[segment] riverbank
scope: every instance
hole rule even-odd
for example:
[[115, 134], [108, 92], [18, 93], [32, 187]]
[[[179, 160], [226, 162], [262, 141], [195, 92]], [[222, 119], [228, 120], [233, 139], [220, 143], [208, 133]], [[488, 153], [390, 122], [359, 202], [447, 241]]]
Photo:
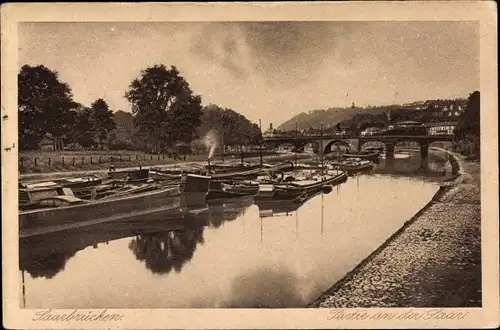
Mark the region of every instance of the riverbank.
[[452, 154], [456, 161], [454, 165], [461, 174], [458, 185], [446, 191], [440, 190], [429, 203], [381, 246], [342, 279], [309, 306], [318, 308], [381, 307], [481, 307], [481, 247], [480, 166], [479, 162], [466, 162], [463, 156]]
[[[92, 150], [70, 151], [57, 151], [37, 150], [35, 151], [24, 151], [19, 153], [19, 171], [23, 174], [87, 171], [106, 169], [113, 165], [118, 168], [137, 166], [152, 166], [181, 164], [187, 162], [201, 162], [206, 161], [207, 154], [175, 155], [171, 153], [157, 154], [148, 154], [140, 151], [118, 150]], [[214, 156], [214, 160], [241, 160], [241, 153], [228, 153], [223, 156], [219, 154]], [[261, 156], [258, 151], [252, 151], [243, 153], [244, 160]], [[277, 154], [274, 152], [264, 151], [262, 156], [273, 156]]]
[[[91, 175], [104, 175], [108, 173], [110, 164], [94, 164], [92, 169], [67, 168], [52, 172], [47, 171], [40, 173], [22, 173], [20, 176], [20, 181], [54, 180], [52, 179]], [[184, 161], [178, 161], [174, 162], [170, 161], [153, 161], [153, 163], [135, 163], [132, 167], [130, 163], [113, 163], [116, 170], [132, 170], [136, 169], [140, 166], [144, 169], [149, 169], [153, 167], [162, 167], [166, 168], [173, 167], [177, 167], [184, 164], [194, 164], [205, 165], [207, 164], [206, 159], [200, 160], [188, 160]], [[295, 154], [277, 154], [264, 156], [263, 157], [264, 162], [290, 161], [295, 159]], [[252, 157], [248, 158], [244, 158], [244, 162], [257, 163], [260, 161], [260, 157]], [[236, 158], [226, 158], [225, 162], [230, 163], [238, 163], [242, 160]], [[309, 154], [298, 154], [296, 158], [303, 159], [314, 157]], [[216, 158], [215, 163], [222, 162], [222, 160]]]

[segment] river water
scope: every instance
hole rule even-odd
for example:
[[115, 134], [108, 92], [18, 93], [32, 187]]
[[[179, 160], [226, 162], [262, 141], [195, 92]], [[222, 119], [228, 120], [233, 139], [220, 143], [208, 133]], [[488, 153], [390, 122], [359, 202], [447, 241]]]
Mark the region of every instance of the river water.
[[306, 306], [335, 283], [378, 247], [431, 199], [438, 189], [437, 181], [443, 178], [443, 168], [450, 168], [445, 158], [431, 154], [427, 171], [419, 170], [419, 156], [411, 154], [401, 154], [388, 165], [384, 160], [371, 172], [351, 177], [328, 194], [316, 195], [302, 205], [289, 205], [281, 203], [255, 205], [252, 201], [235, 201], [209, 207], [180, 221], [170, 220], [163, 221], [144, 219], [147, 225], [124, 223], [106, 224], [24, 239], [20, 241], [20, 288], [21, 306], [28, 308], [202, 308], [237, 307], [298, 308]]

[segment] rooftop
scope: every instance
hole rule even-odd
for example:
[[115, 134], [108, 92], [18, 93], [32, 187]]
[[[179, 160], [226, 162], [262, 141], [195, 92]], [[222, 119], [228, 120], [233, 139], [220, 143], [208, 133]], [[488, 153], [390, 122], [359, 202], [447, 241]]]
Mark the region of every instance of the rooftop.
[[425, 123], [425, 126], [430, 127], [448, 126], [455, 126], [459, 123], [456, 121], [446, 121], [444, 122], [433, 122]]

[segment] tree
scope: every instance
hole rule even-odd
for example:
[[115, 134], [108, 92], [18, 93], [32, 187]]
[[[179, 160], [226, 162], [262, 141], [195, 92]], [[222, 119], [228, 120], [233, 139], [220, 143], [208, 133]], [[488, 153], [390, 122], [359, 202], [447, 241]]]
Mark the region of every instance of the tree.
[[70, 87], [65, 83], [60, 81], [57, 72], [53, 71], [42, 65], [33, 67], [25, 64], [21, 69], [18, 75], [18, 100], [19, 122], [19, 141], [21, 149], [29, 149], [38, 148], [38, 144], [48, 132], [47, 137], [53, 139], [53, 143], [54, 149], [63, 149], [63, 138], [68, 135], [74, 123], [76, 113], [75, 110], [78, 104], [72, 100], [73, 96]]
[[254, 145], [258, 145], [262, 143], [263, 138], [262, 133], [260, 127], [256, 123], [252, 123], [252, 125], [250, 129], [249, 138], [249, 143]]
[[94, 143], [94, 131], [93, 124], [91, 118], [92, 110], [87, 107], [83, 107], [79, 109], [76, 116], [75, 125], [73, 129], [73, 140], [85, 148], [90, 148]]
[[129, 243], [129, 248], [133, 253], [138, 261], [144, 261], [146, 268], [156, 274], [168, 274], [173, 270], [177, 272], [181, 271], [183, 267], [193, 256], [198, 244], [204, 242], [203, 233], [205, 227], [189, 223], [191, 222], [188, 218], [186, 221], [186, 228], [179, 230], [149, 233], [138, 235]]
[[116, 128], [116, 124], [114, 120], [113, 112], [109, 108], [106, 102], [102, 99], [99, 99], [92, 103], [90, 109], [91, 109], [90, 116], [91, 114], [90, 120], [91, 119], [93, 129], [95, 134], [99, 140], [101, 148], [103, 150], [103, 144], [107, 137], [109, 132], [110, 132]]
[[141, 133], [141, 137], [148, 143], [154, 147], [159, 147], [162, 152], [165, 146], [172, 146], [178, 142], [189, 142], [196, 137], [196, 129], [201, 123], [201, 97], [193, 94], [187, 82], [180, 74], [174, 65], [169, 70], [163, 65], [156, 65], [142, 71], [140, 78], [133, 79], [124, 97], [130, 102], [134, 116], [134, 122]]
[[479, 154], [480, 150], [480, 91], [474, 91], [469, 97], [467, 102], [466, 109], [459, 119], [455, 132], [455, 142], [459, 145], [464, 145], [464, 150], [459, 150], [462, 152], [466, 149], [468, 154]]
[[456, 139], [465, 139], [468, 137], [474, 136], [479, 137], [480, 135], [480, 91], [475, 91], [469, 96], [465, 111], [459, 119], [455, 133]]
[[247, 144], [252, 144], [256, 145], [260, 144], [261, 136], [261, 132], [259, 126], [256, 124], [251, 122], [244, 116], [231, 109], [223, 108], [213, 104], [211, 104], [203, 108], [202, 123], [198, 131], [200, 136], [205, 136], [210, 130], [216, 130], [219, 134], [225, 145], [236, 145], [241, 147]]

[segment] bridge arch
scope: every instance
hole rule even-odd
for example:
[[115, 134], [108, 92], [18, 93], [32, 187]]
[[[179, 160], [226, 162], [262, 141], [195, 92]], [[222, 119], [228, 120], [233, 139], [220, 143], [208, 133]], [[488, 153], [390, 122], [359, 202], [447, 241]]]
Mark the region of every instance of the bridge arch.
[[379, 143], [385, 146], [383, 147], [386, 149], [387, 142], [384, 142], [382, 138], [373, 137], [372, 139], [360, 139], [358, 143], [358, 146], [359, 150], [362, 150], [365, 144], [368, 143]]
[[429, 143], [429, 147], [435, 147], [445, 149], [451, 149], [453, 146], [453, 142], [446, 140], [441, 141], [439, 140], [434, 140]]
[[350, 151], [351, 147], [349, 143], [345, 141], [341, 140], [331, 140], [333, 141], [329, 141], [324, 147], [323, 150], [324, 154], [328, 154], [333, 152], [332, 147], [332, 146], [336, 145], [339, 146], [339, 145], [343, 146], [348, 150], [346, 151]]
[[[319, 141], [307, 141], [305, 142], [300, 144], [300, 148], [304, 149], [304, 151], [307, 149], [311, 148], [313, 151], [313, 153], [318, 154], [319, 152], [320, 145]], [[308, 147], [310, 148], [307, 148]]]
[[396, 146], [413, 147], [418, 147], [421, 145], [426, 143], [422, 143], [422, 142], [409, 139], [398, 139], [395, 144]]
[[362, 151], [367, 148], [382, 148], [384, 151], [386, 148], [386, 144], [383, 142], [379, 140], [374, 140], [370, 141], [360, 141], [359, 144], [359, 150]]

